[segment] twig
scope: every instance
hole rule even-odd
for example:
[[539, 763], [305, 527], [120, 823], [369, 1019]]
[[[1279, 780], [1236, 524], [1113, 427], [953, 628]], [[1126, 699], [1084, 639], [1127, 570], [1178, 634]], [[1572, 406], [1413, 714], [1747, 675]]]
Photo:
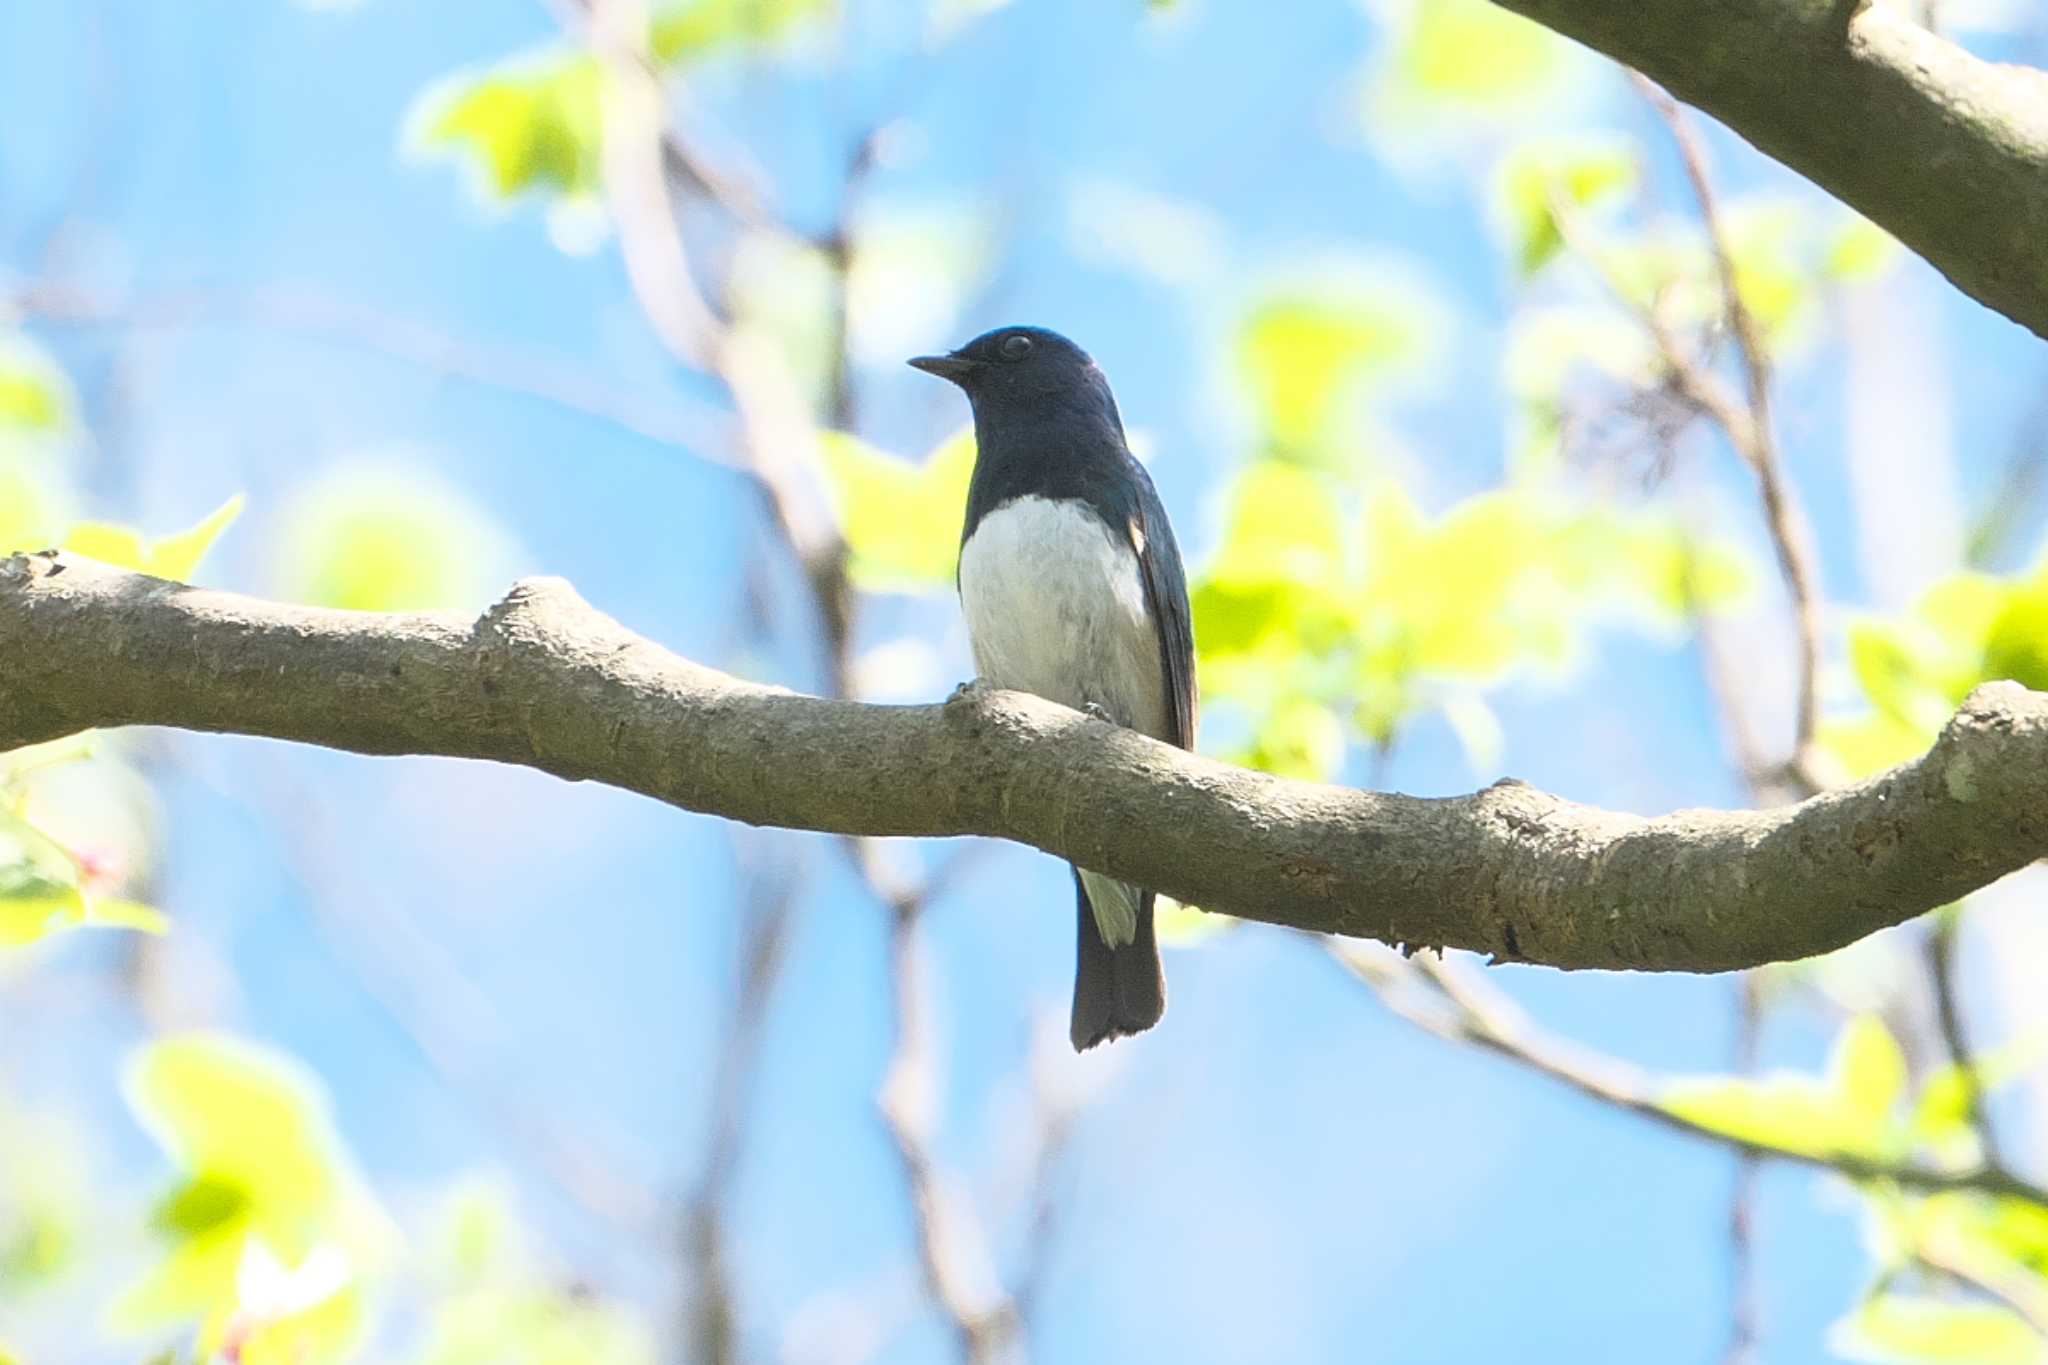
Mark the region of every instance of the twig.
[[[1789, 770], [1803, 775], [1812, 771], [1819, 707], [1819, 670], [1823, 628], [1819, 572], [1808, 523], [1785, 476], [1772, 428], [1769, 357], [1754, 319], [1742, 297], [1734, 262], [1719, 213], [1702, 140], [1675, 102], [1660, 88], [1632, 71], [1630, 79], [1671, 131], [1699, 210], [1720, 289], [1726, 325], [1735, 341], [1744, 378], [1746, 410], [1738, 418], [1733, 404], [1704, 381], [1704, 372], [1690, 363], [1674, 367], [1681, 391], [1712, 415], [1754, 474], [1768, 532], [1793, 605], [1797, 636], [1799, 669], [1794, 744]], [[1674, 348], [1663, 346], [1668, 361]]]
[[[647, 60], [645, 0], [593, 0], [591, 32], [613, 89], [606, 102], [606, 176], [635, 294], [673, 358], [686, 366], [709, 371], [724, 381], [739, 413], [744, 458], [765, 492], [770, 525], [804, 573], [821, 629], [829, 695], [846, 696], [851, 688], [854, 607], [846, 544], [822, 495], [813, 409], [764, 339], [731, 327], [705, 303], [692, 275], [680, 225], [656, 183], [667, 147], [659, 81]], [[933, 1087], [917, 969], [917, 920], [934, 889], [899, 886], [871, 840], [841, 840], [870, 894], [891, 913], [891, 981], [897, 1041], [880, 1102], [910, 1191], [919, 1256], [928, 1293], [952, 1324], [964, 1358], [976, 1365], [1001, 1359], [1014, 1333], [1014, 1312], [1000, 1293], [978, 1294], [966, 1268], [967, 1247], [982, 1238], [964, 1206], [948, 1197], [917, 1114]], [[853, 195], [873, 160], [873, 136], [861, 143], [850, 163], [831, 247], [837, 283], [835, 366], [829, 407], [841, 418], [852, 418], [844, 294]]]
[[1940, 1034], [1947, 1054], [1956, 1071], [1964, 1091], [1966, 1116], [1977, 1135], [1984, 1164], [1993, 1169], [2005, 1169], [1998, 1139], [1986, 1105], [1982, 1082], [1970, 1045], [1955, 979], [1955, 956], [1961, 924], [1961, 906], [1950, 906], [1934, 913], [1925, 948]]
[[651, 401], [559, 359], [524, 349], [464, 342], [421, 323], [294, 285], [232, 291], [198, 288], [127, 297], [99, 292], [87, 286], [39, 280], [0, 296], [0, 317], [23, 316], [56, 325], [148, 329], [249, 325], [297, 332], [366, 349], [444, 376], [544, 402], [687, 452], [694, 458], [749, 473], [727, 453], [733, 424], [730, 415], [685, 400]]
[[890, 978], [895, 1036], [889, 1069], [879, 1095], [879, 1107], [910, 1191], [921, 1274], [928, 1294], [949, 1321], [960, 1358], [970, 1365], [992, 1365], [1010, 1358], [1018, 1336], [1015, 1308], [993, 1282], [990, 1252], [977, 1222], [937, 1169], [930, 1142], [936, 1086], [917, 926], [927, 899], [922, 893], [897, 900], [893, 907]]
[[731, 1365], [740, 1358], [735, 1302], [724, 1240], [734, 1177], [743, 1148], [747, 1117], [760, 1062], [762, 1041], [805, 878], [801, 868], [793, 874], [771, 875], [766, 868], [755, 868], [748, 878], [750, 909], [747, 913], [732, 1013], [718, 1061], [709, 1108], [709, 1139], [696, 1194], [683, 1216], [682, 1248], [696, 1268], [696, 1282], [683, 1326], [695, 1349], [691, 1358], [706, 1365]]
[[[1374, 988], [1382, 1002], [1399, 1015], [1441, 1038], [1480, 1047], [1557, 1081], [1582, 1094], [1690, 1136], [1706, 1139], [1743, 1153], [1826, 1169], [1858, 1183], [1882, 1183], [1922, 1193], [1969, 1192], [2019, 1199], [2048, 1209], [2048, 1189], [1989, 1166], [1954, 1172], [1844, 1152], [1821, 1152], [1779, 1147], [1738, 1138], [1684, 1117], [1658, 1102], [1649, 1081], [1630, 1065], [1542, 1033], [1505, 994], [1455, 963], [1422, 952], [1406, 963], [1369, 944], [1333, 938], [1324, 941], [1331, 956], [1352, 974]], [[1416, 986], [1430, 987], [1418, 1001]]]
[[[1756, 1359], [1761, 1338], [1761, 1298], [1757, 1266], [1755, 1214], [1761, 1163], [1753, 1153], [1742, 1153], [1737, 1156], [1727, 1224], [1730, 1276], [1729, 1340], [1723, 1355], [1724, 1365], [1747, 1365]], [[1762, 1028], [1762, 1004], [1755, 973], [1744, 972], [1736, 980], [1738, 1012], [1734, 1067], [1736, 1074], [1751, 1075], [1757, 1070]]]

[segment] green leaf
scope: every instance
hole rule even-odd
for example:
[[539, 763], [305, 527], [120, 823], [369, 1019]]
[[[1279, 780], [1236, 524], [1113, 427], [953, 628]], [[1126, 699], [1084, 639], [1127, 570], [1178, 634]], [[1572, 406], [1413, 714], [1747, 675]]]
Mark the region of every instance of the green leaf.
[[157, 1207], [153, 1226], [165, 1244], [164, 1256], [117, 1302], [114, 1319], [128, 1330], [153, 1331], [181, 1321], [200, 1323], [200, 1355], [220, 1349], [231, 1320], [242, 1334], [242, 1360], [262, 1341], [259, 1358], [316, 1365], [339, 1359], [354, 1336], [360, 1307], [352, 1301], [354, 1276], [387, 1253], [393, 1233], [342, 1154], [318, 1083], [290, 1058], [221, 1035], [189, 1032], [141, 1048], [128, 1069], [125, 1090], [132, 1111], [181, 1172], [180, 1182]]
[[58, 434], [73, 426], [75, 404], [68, 380], [46, 353], [22, 337], [0, 337], [0, 441], [21, 437], [45, 437]]
[[198, 1183], [235, 1192], [248, 1220], [278, 1255], [296, 1260], [306, 1254], [341, 1191], [338, 1148], [317, 1082], [303, 1068], [281, 1056], [218, 1034], [180, 1035], [145, 1047], [130, 1067], [127, 1090], [130, 1106], [170, 1158]]
[[88, 897], [84, 921], [89, 926], [129, 929], [155, 935], [168, 933], [170, 926], [169, 917], [155, 907], [131, 899]]
[[1885, 1125], [1905, 1093], [1908, 1072], [1904, 1054], [1878, 1015], [1869, 1012], [1852, 1018], [1837, 1039], [1831, 1066], [1832, 1080], [1848, 1111], [1870, 1128]]
[[1899, 1145], [1895, 1112], [1906, 1088], [1907, 1071], [1902, 1051], [1876, 1014], [1864, 1014], [1852, 1019], [1838, 1036], [1826, 1080], [1789, 1073], [1760, 1078], [1718, 1077], [1683, 1079], [1668, 1084], [1658, 1099], [1659, 1106], [1675, 1117], [1755, 1147], [1821, 1157], [1844, 1155], [1879, 1158]]
[[820, 432], [823, 466], [850, 551], [852, 580], [865, 590], [880, 592], [919, 593], [944, 591], [955, 581], [959, 540], [974, 459], [974, 442], [971, 427], [946, 440], [919, 466], [887, 454], [844, 432]]
[[1808, 1155], [1867, 1154], [1869, 1135], [1846, 1108], [1836, 1090], [1811, 1077], [1776, 1076], [1762, 1079], [1727, 1077], [1685, 1079], [1668, 1083], [1658, 1101], [1659, 1107], [1673, 1116], [1707, 1130], [1762, 1149]]
[[445, 80], [422, 96], [411, 117], [414, 144], [428, 152], [449, 156], [470, 167], [487, 195], [505, 201], [531, 191], [570, 196], [595, 196], [601, 187], [601, 73], [596, 61], [585, 52], [550, 50]]
[[1930, 737], [1920, 729], [1881, 712], [1872, 712], [1864, 716], [1843, 720], [1824, 720], [1818, 729], [1817, 741], [1838, 766], [1844, 780], [1853, 780], [1874, 774], [1919, 756], [1929, 748]]
[[75, 887], [44, 895], [24, 894], [0, 895], [0, 949], [18, 948], [37, 942], [51, 933], [81, 921], [84, 914], [83, 896]]
[[0, 949], [23, 947], [53, 932], [83, 922], [87, 910], [77, 862], [58, 843], [10, 810], [0, 807]]
[[1590, 210], [1610, 201], [1636, 183], [1639, 157], [1630, 143], [1612, 140], [1578, 139], [1567, 141], [1521, 142], [1502, 164], [1500, 192], [1511, 252], [1519, 273], [1526, 278], [1542, 268], [1564, 247], [1564, 238], [1555, 212], [1559, 204], [1576, 211]]
[[239, 517], [246, 499], [238, 493], [191, 528], [150, 542], [135, 530], [107, 523], [85, 522], [74, 526], [63, 542], [64, 549], [113, 565], [171, 581], [189, 581], [211, 544]]
[[1285, 699], [1260, 721], [1250, 750], [1238, 757], [1244, 765], [1280, 776], [1309, 781], [1329, 781], [1343, 760], [1345, 738], [1341, 720], [1326, 707], [1297, 696]]
[[1396, 111], [1420, 112], [1444, 108], [1501, 113], [1526, 107], [1551, 92], [1566, 69], [1564, 43], [1539, 25], [1479, 0], [1416, 0], [1382, 83], [1389, 106]]
[[2042, 1341], [2025, 1319], [2005, 1307], [1984, 1303], [1967, 1303], [1923, 1295], [1886, 1292], [1870, 1296], [1857, 1310], [1837, 1324], [1831, 1338], [1833, 1349], [1852, 1360], [1920, 1365], [2037, 1365], [2042, 1357]]
[[152, 1219], [153, 1226], [159, 1231], [184, 1237], [203, 1235], [238, 1222], [249, 1214], [251, 1203], [248, 1191], [230, 1179], [219, 1175], [199, 1174], [159, 1204]]
[[509, 543], [493, 519], [465, 493], [428, 474], [392, 465], [367, 464], [341, 468], [306, 487], [285, 517], [282, 592], [296, 600], [354, 610], [388, 611], [477, 606], [493, 591], [510, 555]]
[[2048, 688], [2048, 561], [2041, 570], [2013, 588], [1987, 630], [1980, 676], [1984, 679], [2010, 679], [2037, 690]]
[[1271, 450], [1292, 458], [1331, 464], [1357, 445], [1356, 403], [1424, 362], [1442, 328], [1435, 305], [1419, 293], [1341, 276], [1274, 290], [1253, 307], [1239, 328], [1236, 345], [1238, 370], [1244, 376], [1264, 440]]
[[656, 59], [666, 65], [694, 60], [732, 46], [765, 44], [782, 39], [808, 21], [829, 13], [835, 8], [833, 0], [682, 0], [664, 7], [654, 19], [650, 43]]
[[1206, 912], [1197, 907], [1184, 905], [1171, 897], [1161, 895], [1155, 899], [1155, 934], [1160, 947], [1195, 948], [1214, 942], [1219, 936], [1238, 927], [1241, 922], [1228, 915]]
[[1826, 274], [1841, 283], [1863, 283], [1882, 277], [1901, 257], [1900, 245], [1888, 234], [1860, 215], [1848, 215], [1828, 240], [1824, 260]]

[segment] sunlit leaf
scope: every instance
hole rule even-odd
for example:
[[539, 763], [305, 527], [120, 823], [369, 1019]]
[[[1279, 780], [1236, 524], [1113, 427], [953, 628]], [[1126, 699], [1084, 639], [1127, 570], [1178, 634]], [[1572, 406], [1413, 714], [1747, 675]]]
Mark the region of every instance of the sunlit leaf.
[[823, 464], [852, 557], [851, 572], [856, 584], [870, 591], [911, 593], [944, 591], [953, 584], [974, 452], [973, 432], [969, 428], [944, 441], [922, 464], [914, 465], [887, 454], [844, 432], [825, 432], [820, 435]]
[[1728, 1077], [1689, 1079], [1669, 1083], [1659, 1100], [1660, 1107], [1674, 1116], [1731, 1139], [1758, 1147], [1817, 1156], [1866, 1153], [1871, 1137], [1832, 1087], [1807, 1076], [1778, 1076], [1759, 1079]]
[[829, 13], [836, 7], [832, 0], [675, 0], [659, 9], [652, 27], [651, 47], [656, 59], [666, 64], [694, 60], [731, 46], [766, 43], [782, 39], [806, 21]]
[[1885, 231], [1861, 216], [1850, 214], [1828, 240], [1824, 259], [1826, 274], [1843, 283], [1861, 283], [1881, 277], [1902, 257], [1899, 244]]
[[497, 523], [470, 496], [422, 470], [373, 463], [341, 468], [307, 485], [284, 517], [281, 575], [283, 593], [296, 600], [356, 610], [385, 611], [477, 605], [498, 586], [511, 550]]
[[47, 354], [21, 336], [0, 336], [0, 442], [12, 437], [44, 437], [62, 432], [73, 424], [75, 403], [68, 380]]
[[1836, 1325], [1831, 1337], [1832, 1348], [1849, 1359], [1907, 1365], [2040, 1365], [2043, 1341], [2025, 1319], [2004, 1306], [1892, 1292], [1876, 1294]]
[[55, 930], [81, 923], [87, 910], [77, 862], [51, 838], [11, 811], [0, 807], [0, 948], [17, 948], [36, 942]]
[[1566, 70], [1565, 42], [1541, 26], [1480, 0], [1413, 0], [1407, 22], [1396, 40], [1389, 65], [1377, 84], [1377, 97], [1388, 112], [1408, 116], [1447, 111], [1462, 115], [1474, 110], [1497, 114], [1521, 108], [1549, 93]]
[[630, 1313], [588, 1294], [561, 1289], [532, 1259], [526, 1249], [529, 1240], [505, 1188], [495, 1181], [464, 1181], [437, 1214], [435, 1269], [447, 1291], [432, 1317], [423, 1350], [413, 1359], [422, 1365], [650, 1365], [658, 1358], [649, 1333]]
[[101, 522], [84, 522], [73, 527], [62, 544], [65, 549], [109, 564], [173, 581], [188, 581], [212, 543], [240, 516], [244, 503], [244, 495], [236, 494], [191, 528], [150, 542], [134, 529]]
[[338, 1359], [354, 1318], [352, 1305], [321, 1307], [350, 1284], [357, 1268], [384, 1255], [392, 1233], [342, 1153], [318, 1082], [287, 1057], [220, 1035], [195, 1032], [166, 1038], [142, 1048], [127, 1071], [126, 1093], [132, 1111], [182, 1175], [157, 1209], [154, 1225], [165, 1246], [162, 1257], [117, 1304], [116, 1320], [129, 1330], [149, 1330], [176, 1323], [199, 1323], [202, 1355], [238, 1340], [244, 1350], [268, 1331], [285, 1344], [308, 1365]]
[[1358, 402], [1402, 376], [1414, 373], [1434, 348], [1442, 327], [1439, 309], [1422, 293], [1337, 273], [1310, 285], [1277, 287], [1264, 295], [1242, 322], [1236, 338], [1236, 363], [1246, 382], [1263, 439], [1274, 453], [1328, 464], [1341, 462], [1357, 449], [1361, 425]]
[[1160, 947], [1193, 948], [1213, 942], [1221, 935], [1237, 927], [1241, 922], [1230, 916], [1206, 912], [1196, 907], [1184, 905], [1170, 897], [1160, 896], [1155, 900], [1155, 935]]
[[161, 1041], [144, 1049], [130, 1069], [126, 1092], [140, 1120], [176, 1164], [211, 1187], [235, 1190], [251, 1224], [279, 1255], [297, 1259], [309, 1250], [323, 1220], [340, 1191], [337, 1147], [317, 1081], [285, 1058], [218, 1035], [192, 1034]]
[[1527, 277], [1543, 267], [1564, 247], [1564, 238], [1556, 213], [1561, 206], [1569, 213], [1592, 211], [1636, 183], [1638, 154], [1628, 143], [1611, 140], [1580, 139], [1571, 141], [1533, 141], [1519, 144], [1502, 165], [1500, 194], [1511, 254], [1520, 273]]
[[533, 190], [571, 196], [594, 196], [601, 184], [600, 68], [589, 54], [565, 49], [538, 54], [449, 78], [424, 94], [412, 113], [413, 142], [424, 151], [453, 157], [472, 169], [476, 182], [489, 196], [503, 201]]
[[2048, 689], [2048, 561], [2032, 577], [2015, 585], [1987, 630], [1981, 672], [1983, 679], [2010, 679], [2037, 690]]
[[1328, 708], [1300, 697], [1285, 699], [1259, 722], [1252, 748], [1238, 757], [1245, 765], [1280, 776], [1310, 781], [1329, 781], [1335, 774], [1344, 756], [1345, 736], [1341, 719]]
[[1831, 1065], [1831, 1078], [1848, 1109], [1873, 1129], [1886, 1124], [1905, 1092], [1908, 1068], [1902, 1050], [1877, 1014], [1861, 1014], [1852, 1019], [1838, 1036]]

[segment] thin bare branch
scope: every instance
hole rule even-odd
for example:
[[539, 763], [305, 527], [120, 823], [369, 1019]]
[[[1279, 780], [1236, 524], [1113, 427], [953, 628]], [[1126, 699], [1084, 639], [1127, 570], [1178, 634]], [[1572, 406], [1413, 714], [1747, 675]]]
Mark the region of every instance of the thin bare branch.
[[734, 426], [731, 414], [683, 399], [653, 399], [616, 385], [561, 358], [522, 348], [473, 343], [454, 338], [425, 324], [313, 290], [287, 285], [250, 290], [183, 289], [135, 296], [113, 295], [87, 286], [39, 280], [0, 296], [0, 317], [27, 317], [53, 325], [142, 329], [251, 326], [299, 333], [375, 352], [439, 375], [541, 401], [683, 451], [694, 458], [750, 473], [727, 453]]
[[1856, 1182], [1887, 1184], [1919, 1193], [1970, 1192], [2020, 1199], [2048, 1209], [2048, 1189], [1989, 1167], [1952, 1171], [1840, 1152], [1831, 1153], [1772, 1146], [1737, 1138], [1687, 1118], [1660, 1103], [1651, 1080], [1631, 1065], [1544, 1033], [1504, 994], [1466, 966], [1427, 952], [1405, 961], [1371, 945], [1331, 939], [1327, 950], [1345, 969], [1370, 986], [1393, 1012], [1439, 1037], [1489, 1050], [1600, 1102], [1631, 1112], [1675, 1131], [1721, 1144], [1738, 1152], [1830, 1170]]
[[1784, 472], [1772, 424], [1769, 357], [1762, 334], [1742, 295], [1735, 262], [1717, 204], [1704, 143], [1670, 95], [1633, 72], [1630, 78], [1671, 131], [1700, 213], [1718, 283], [1726, 325], [1735, 342], [1744, 378], [1744, 410], [1737, 420], [1732, 402], [1717, 392], [1708, 397], [1703, 372], [1692, 364], [1678, 368], [1682, 388], [1713, 416], [1754, 474], [1769, 536], [1793, 606], [1799, 662], [1792, 772], [1809, 772], [1818, 720], [1820, 659], [1823, 629], [1820, 580], [1810, 527]]

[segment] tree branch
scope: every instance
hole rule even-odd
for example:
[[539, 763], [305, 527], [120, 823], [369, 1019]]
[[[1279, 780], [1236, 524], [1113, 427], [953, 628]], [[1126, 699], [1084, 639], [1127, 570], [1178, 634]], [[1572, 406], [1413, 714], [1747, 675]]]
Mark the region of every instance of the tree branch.
[[1863, 783], [1773, 811], [1683, 812], [1653, 820], [1583, 807], [1510, 780], [1465, 797], [1429, 800], [1284, 780], [1185, 753], [1024, 694], [967, 688], [941, 705], [884, 706], [808, 697], [734, 678], [669, 654], [588, 607], [560, 580], [525, 580], [474, 623], [447, 613], [373, 615], [294, 606], [164, 582], [54, 552], [0, 559], [0, 750], [96, 726], [144, 724], [272, 737], [373, 754], [437, 754], [525, 764], [571, 780], [598, 780], [688, 809], [752, 823], [870, 836], [993, 836], [1017, 841], [1219, 912], [1321, 932], [1468, 949], [1565, 968], [1718, 971], [1825, 952], [1951, 900], [2048, 853], [2048, 697], [2005, 682], [1977, 689], [1926, 756]]
[[1500, 4], [1639, 70], [1861, 212], [1923, 256], [1961, 290], [2041, 336], [2048, 337], [2048, 72], [1984, 61], [1915, 24], [1893, 6], [1862, 0], [1495, 0]]

